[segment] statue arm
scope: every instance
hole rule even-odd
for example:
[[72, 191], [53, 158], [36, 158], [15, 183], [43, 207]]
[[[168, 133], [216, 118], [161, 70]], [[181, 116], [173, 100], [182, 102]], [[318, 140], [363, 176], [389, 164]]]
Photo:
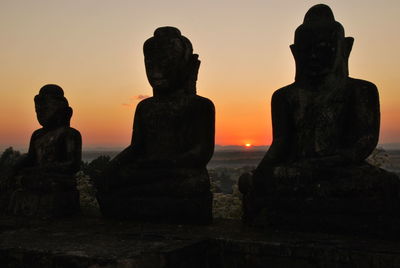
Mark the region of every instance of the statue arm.
[[256, 169], [256, 171], [262, 171], [264, 168], [273, 166], [283, 162], [286, 160], [289, 154], [290, 142], [290, 138], [289, 136], [292, 131], [291, 128], [291, 120], [289, 114], [289, 106], [285, 97], [281, 89], [273, 93], [271, 104], [272, 123], [273, 133], [273, 140], [270, 147], [262, 160]]
[[366, 159], [372, 152], [375, 148], [378, 142], [380, 121], [379, 96], [376, 85], [362, 80], [363, 86], [357, 88], [353, 97], [355, 104], [352, 105], [353, 110], [349, 117], [350, 118], [346, 126], [347, 133], [343, 147], [338, 149], [336, 154], [323, 157], [308, 159], [305, 161], [312, 166], [334, 166], [355, 163], [359, 163]]
[[51, 172], [69, 174], [79, 171], [81, 166], [82, 144], [82, 139], [80, 134], [77, 130], [73, 129], [69, 129], [63, 138], [63, 146], [64, 146], [63, 150], [66, 155], [64, 160], [53, 163], [47, 166], [45, 169], [47, 172]]
[[132, 133], [131, 140], [131, 144], [111, 160], [109, 164], [109, 169], [114, 170], [120, 166], [128, 164], [132, 165], [136, 164], [131, 162], [136, 160], [136, 155], [142, 151], [143, 146], [144, 134], [144, 130], [142, 121], [143, 121], [142, 117], [143, 109], [142, 107], [145, 101], [141, 101], [137, 106], [135, 111], [133, 123]]
[[358, 88], [355, 95], [355, 100], [359, 103], [355, 107], [354, 119], [349, 123], [350, 131], [354, 130], [351, 135], [354, 135], [351, 140], [351, 145], [347, 148], [340, 150], [339, 154], [343, 156], [347, 161], [355, 162], [360, 162], [366, 159], [370, 155], [377, 145], [379, 137], [380, 119], [379, 94], [375, 85], [371, 83], [363, 81], [366, 84]]
[[144, 133], [142, 114], [143, 112], [143, 108], [142, 108], [144, 101], [141, 101], [137, 106], [135, 112], [133, 126], [132, 134], [131, 143], [130, 147], [132, 147], [136, 150], [141, 150], [143, 145]]
[[11, 167], [10, 169], [0, 176], [0, 188], [7, 189], [15, 189], [20, 183], [19, 179], [16, 179], [16, 175], [22, 171], [22, 175], [25, 170], [29, 170], [33, 169], [34, 164], [36, 160], [35, 159], [34, 145], [34, 141], [40, 130], [36, 130], [31, 137], [29, 146], [28, 153], [21, 155], [17, 160]]
[[82, 139], [81, 135], [77, 130], [73, 130], [68, 136], [66, 141], [67, 157], [67, 163], [69, 167], [67, 167], [74, 171], [72, 172], [76, 172], [80, 169], [82, 160]]
[[210, 100], [202, 98], [198, 103], [198, 108], [193, 113], [197, 116], [193, 120], [195, 131], [193, 137], [191, 137], [194, 141], [192, 148], [191, 148], [177, 157], [177, 158], [172, 160], [174, 166], [181, 167], [205, 167], [210, 160], [214, 152], [215, 136], [215, 109], [214, 105]]
[[20, 158], [15, 164], [12, 169], [12, 175], [10, 176], [14, 176], [20, 169], [32, 167], [36, 161], [36, 155], [34, 150], [35, 146], [34, 147], [34, 142], [39, 134], [40, 130], [41, 129], [34, 131], [31, 137], [29, 146], [28, 151], [29, 152], [25, 154], [20, 157]]
[[[0, 165], [1, 174], [0, 175], [0, 192], [4, 190], [10, 189], [14, 189], [18, 182], [17, 181], [15, 177], [21, 170], [21, 169], [28, 168], [33, 165], [33, 159], [31, 159], [30, 155], [34, 155], [32, 154], [26, 153], [19, 156], [18, 157], [14, 162], [8, 163], [8, 161], [5, 161], [6, 165]], [[32, 151], [31, 146], [30, 146], [29, 151]], [[32, 143], [32, 138], [31, 140], [31, 145]], [[12, 158], [9, 159], [12, 160]]]
[[126, 164], [136, 160], [138, 154], [142, 154], [144, 149], [145, 129], [143, 125], [143, 106], [146, 100], [142, 100], [137, 106], [135, 112], [133, 125], [132, 132], [131, 143], [128, 147], [115, 157], [116, 158], [112, 161], [116, 160], [121, 164]]

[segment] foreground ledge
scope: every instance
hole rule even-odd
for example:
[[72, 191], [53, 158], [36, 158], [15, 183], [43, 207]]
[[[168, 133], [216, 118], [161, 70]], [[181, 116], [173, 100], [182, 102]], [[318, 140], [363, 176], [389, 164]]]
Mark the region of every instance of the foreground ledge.
[[107, 220], [100, 218], [80, 218], [52, 221], [26, 221], [25, 219], [3, 218], [0, 222], [0, 259], [1, 267], [144, 267], [172, 267], [176, 268], [191, 267], [296, 267], [400, 267], [400, 242], [350, 236], [281, 232], [270, 230], [260, 230], [245, 228], [238, 221], [216, 220], [212, 225], [206, 226], [171, 225], [165, 224], [147, 224], [135, 222], [123, 222]]

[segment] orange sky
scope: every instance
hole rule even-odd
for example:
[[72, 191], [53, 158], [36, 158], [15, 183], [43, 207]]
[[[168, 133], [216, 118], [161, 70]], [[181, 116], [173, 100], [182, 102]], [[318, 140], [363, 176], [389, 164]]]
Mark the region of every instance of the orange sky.
[[[288, 46], [293, 42], [294, 31], [301, 22], [308, 8], [321, 1], [302, 1], [284, 0], [276, 1], [254, 0], [250, 1], [228, 0], [147, 1], [141, 4], [126, 0], [73, 0], [65, 1], [43, 0], [28, 1], [18, 0], [2, 0], [0, 4], [0, 103], [0, 146], [26, 147], [32, 132], [39, 127], [34, 112], [33, 98], [43, 84], [56, 83], [62, 87], [74, 111], [71, 125], [82, 133], [85, 148], [121, 146], [129, 145], [134, 111], [139, 95], [152, 95], [145, 75], [142, 51], [143, 42], [152, 35], [155, 28], [167, 25], [175, 26], [192, 41], [195, 53], [200, 55], [201, 64], [198, 85], [198, 94], [211, 99], [216, 107], [216, 143], [222, 145], [251, 143], [259, 146], [271, 143], [270, 100], [272, 93], [277, 89], [292, 82], [294, 77], [294, 63]], [[400, 1], [388, 1], [349, 0], [345, 1], [325, 1], [333, 10], [337, 19], [345, 26], [346, 36], [354, 36], [355, 42], [350, 59], [350, 76], [375, 82], [380, 91], [382, 119], [380, 143], [400, 142], [400, 126], [398, 118], [400, 110], [399, 86], [400, 38], [398, 27], [400, 23]]]

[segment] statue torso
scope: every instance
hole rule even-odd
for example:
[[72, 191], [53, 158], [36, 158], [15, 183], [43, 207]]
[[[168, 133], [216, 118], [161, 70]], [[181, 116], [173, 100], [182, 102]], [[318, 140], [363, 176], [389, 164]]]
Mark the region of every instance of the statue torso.
[[345, 127], [346, 115], [350, 102], [349, 93], [352, 91], [345, 86], [337, 88], [333, 88], [328, 91], [325, 90], [317, 91], [297, 86], [295, 84], [287, 89], [287, 94], [288, 106], [290, 114], [289, 117], [293, 120], [292, 124], [293, 128], [292, 138], [292, 158], [299, 159], [311, 157], [325, 156], [333, 154], [339, 148], [346, 131]]
[[45, 165], [50, 165], [53, 163], [65, 160], [67, 156], [66, 155], [67, 153], [65, 149], [65, 137], [67, 136], [67, 132], [72, 130], [68, 127], [61, 127], [56, 129], [48, 131], [41, 129], [37, 130], [34, 134], [32, 145], [30, 145], [34, 147], [34, 153], [36, 164], [40, 166]]
[[181, 96], [175, 99], [149, 98], [143, 105], [141, 112], [140, 117], [142, 132], [145, 136], [143, 140], [145, 151], [145, 155], [157, 158], [167, 158], [183, 152], [192, 147], [196, 133], [198, 119], [201, 114], [201, 104], [203, 98], [195, 95]]

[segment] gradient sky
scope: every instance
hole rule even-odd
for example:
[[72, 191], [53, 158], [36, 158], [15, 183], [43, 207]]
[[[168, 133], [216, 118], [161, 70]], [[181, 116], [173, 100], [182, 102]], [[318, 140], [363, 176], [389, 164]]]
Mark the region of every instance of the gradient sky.
[[[257, 0], [171, 0], [167, 1], [95, 0], [0, 0], [0, 146], [26, 147], [32, 132], [41, 126], [36, 121], [33, 99], [42, 85], [53, 83], [60, 85], [74, 110], [71, 126], [81, 131], [85, 148], [100, 146], [127, 146], [130, 141], [134, 110], [141, 96], [151, 95], [151, 88], [146, 79], [143, 61], [142, 46], [145, 40], [152, 36], [155, 28], [168, 25], [178, 27], [184, 35], [190, 39], [202, 62], [199, 73], [198, 94], [211, 99], [216, 107], [216, 143], [221, 145], [250, 143], [258, 146], [271, 143], [270, 97], [275, 90], [292, 82], [294, 78], [294, 63], [289, 48], [293, 41], [294, 31], [301, 22], [308, 8], [321, 1], [281, 0], [277, 1]], [[336, 0], [322, 2], [331, 6], [337, 20], [343, 24], [347, 36], [355, 37], [355, 41], [350, 59], [350, 76], [374, 82], [380, 91], [381, 109], [381, 128], [380, 143], [400, 142], [400, 126], [399, 122], [400, 106], [400, 66], [400, 0]]]

